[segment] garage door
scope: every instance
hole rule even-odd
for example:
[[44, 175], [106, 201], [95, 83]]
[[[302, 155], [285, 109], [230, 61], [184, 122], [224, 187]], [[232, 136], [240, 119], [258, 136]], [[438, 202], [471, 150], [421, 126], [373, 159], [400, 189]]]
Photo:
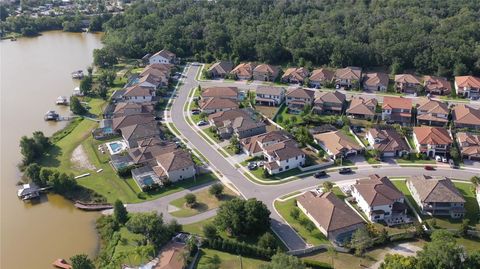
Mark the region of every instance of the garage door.
[[480, 161], [480, 156], [472, 156], [471, 155], [470, 160]]

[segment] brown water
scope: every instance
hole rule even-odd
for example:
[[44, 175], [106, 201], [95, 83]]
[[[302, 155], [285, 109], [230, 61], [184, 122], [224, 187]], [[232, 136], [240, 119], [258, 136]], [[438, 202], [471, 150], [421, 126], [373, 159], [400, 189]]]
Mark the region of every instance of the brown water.
[[97, 238], [93, 224], [98, 214], [79, 211], [68, 201], [57, 195], [47, 195], [37, 204], [24, 203], [16, 197], [17, 183], [21, 176], [16, 166], [21, 160], [18, 144], [21, 135], [29, 135], [37, 129], [48, 135], [63, 127], [65, 123], [48, 123], [43, 120], [44, 112], [53, 109], [63, 115], [68, 115], [67, 109], [56, 107], [54, 103], [57, 97], [61, 95], [69, 96], [78, 82], [71, 79], [70, 74], [73, 70], [84, 69], [92, 63], [92, 50], [101, 47], [100, 35], [90, 34], [76, 34], [53, 31], [34, 38], [20, 38], [17, 42], [0, 41], [0, 120], [1, 161], [0, 173], [1, 233], [0, 268], [10, 269], [33, 268], [52, 268], [51, 263], [57, 258], [68, 258], [74, 254], [85, 253], [93, 256], [97, 248]]

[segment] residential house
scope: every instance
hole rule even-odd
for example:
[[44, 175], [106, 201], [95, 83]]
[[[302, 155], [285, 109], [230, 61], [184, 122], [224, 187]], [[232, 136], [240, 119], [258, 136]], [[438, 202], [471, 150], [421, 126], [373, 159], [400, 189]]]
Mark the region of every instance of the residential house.
[[240, 139], [264, 133], [266, 132], [266, 127], [265, 123], [254, 118], [253, 113], [248, 111], [244, 109], [234, 109], [232, 110], [224, 111], [211, 114], [208, 118], [211, 125], [215, 126], [219, 135], [224, 139], [229, 139], [232, 135], [236, 135]]
[[228, 99], [236, 100], [240, 100], [243, 99], [243, 94], [239, 91], [237, 87], [209, 87], [211, 88], [206, 88], [202, 90], [201, 95], [202, 98], [205, 99], [214, 97]]
[[286, 83], [303, 84], [304, 80], [309, 77], [309, 70], [303, 67], [296, 68], [298, 67], [291, 67], [286, 70], [282, 76], [281, 79], [282, 82]]
[[239, 108], [239, 103], [235, 100], [227, 98], [213, 97], [208, 97], [210, 98], [205, 98], [201, 99], [199, 103], [199, 107], [201, 111], [207, 113], [205, 114], [210, 114], [223, 111], [226, 111]]
[[152, 103], [141, 103], [119, 102], [121, 103], [117, 103], [112, 114], [113, 114], [113, 117], [119, 117], [132, 115], [139, 114], [149, 114], [154, 115], [155, 111], [154, 106]]
[[448, 123], [448, 119], [449, 111], [448, 105], [442, 102], [434, 100], [427, 98], [428, 99], [423, 99], [419, 101], [417, 108], [417, 121], [419, 125], [444, 126]]
[[337, 69], [335, 72], [334, 77], [335, 81], [335, 85], [338, 87], [353, 88], [359, 88], [362, 76], [362, 69], [359, 67], [345, 67], [347, 68]]
[[462, 96], [469, 98], [475, 98], [475, 99], [480, 97], [480, 79], [479, 77], [469, 76], [456, 76], [455, 79], [455, 88], [457, 95]]
[[382, 120], [387, 121], [387, 123], [398, 123], [401, 125], [410, 125], [412, 120], [411, 121], [412, 113], [412, 100], [408, 98], [398, 97], [389, 97], [385, 96], [383, 97], [382, 112]]
[[139, 103], [150, 102], [154, 99], [155, 93], [155, 89], [149, 87], [145, 87], [138, 85], [133, 85], [135, 86], [128, 87], [123, 95], [123, 100], [126, 102], [134, 102]]
[[388, 220], [399, 223], [402, 223], [407, 211], [407, 207], [405, 204], [405, 197], [402, 192], [398, 190], [388, 177], [381, 177], [376, 174], [370, 175], [368, 179], [358, 179], [354, 185], [353, 184], [351, 193], [357, 203], [358, 207], [362, 210], [370, 221], [378, 222], [384, 220], [388, 223], [392, 223]]
[[314, 95], [315, 95], [314, 91], [306, 89], [299, 87], [292, 87], [287, 90], [286, 97], [286, 104], [288, 108], [288, 112], [291, 113], [297, 114], [304, 110], [305, 106], [311, 106], [314, 99]]
[[135, 124], [123, 127], [119, 130], [124, 140], [129, 148], [133, 148], [138, 146], [138, 141], [154, 137], [158, 137], [162, 134], [157, 124], [155, 121], [141, 124]]
[[326, 92], [317, 92], [313, 107], [313, 111], [318, 114], [342, 114], [344, 109], [346, 105], [346, 96], [342, 93], [338, 91], [331, 92], [330, 91]]
[[376, 72], [372, 73], [367, 73], [364, 75], [363, 82], [363, 86], [364, 90], [373, 91], [380, 91], [384, 92], [387, 90], [389, 82], [389, 78], [388, 74], [379, 72]]
[[449, 178], [445, 178], [439, 179], [435, 179], [430, 176], [414, 176], [407, 180], [407, 186], [412, 195], [412, 196], [420, 208], [422, 214], [437, 216], [448, 216], [452, 218], [462, 218], [465, 214], [465, 199]]
[[182, 269], [187, 267], [186, 263], [184, 258], [183, 258], [187, 248], [186, 244], [175, 242], [169, 242], [162, 248], [159, 256], [157, 264], [151, 269]]
[[163, 63], [156, 63], [148, 65], [144, 68], [144, 72], [151, 69], [154, 69], [163, 73], [168, 76], [170, 76], [172, 67], [174, 66], [173, 64]]
[[480, 109], [476, 109], [470, 106], [462, 104], [459, 104], [454, 106], [452, 110], [452, 121], [454, 124], [456, 128], [466, 128], [470, 129], [479, 130], [480, 128]]
[[442, 77], [428, 76], [424, 76], [424, 86], [425, 92], [429, 94], [440, 95], [448, 95], [451, 93], [452, 87], [451, 89], [451, 84], [447, 79]]
[[480, 135], [464, 132], [458, 132], [456, 135], [458, 144], [462, 158], [472, 160], [480, 161]]
[[133, 164], [140, 165], [145, 165], [156, 166], [156, 157], [161, 155], [175, 151], [179, 147], [175, 143], [164, 141], [159, 142], [155, 142], [155, 139], [150, 141], [154, 143], [147, 143], [151, 140], [146, 139], [146, 140], [137, 142], [139, 146], [135, 148], [128, 149], [128, 155], [131, 160]]
[[417, 152], [426, 154], [427, 156], [432, 157], [437, 155], [441, 155], [446, 156], [453, 141], [447, 129], [440, 127], [436, 127], [423, 126], [419, 127], [413, 127], [413, 138], [416, 148]]
[[285, 98], [285, 88], [281, 87], [265, 86], [258, 86], [255, 93], [256, 95], [255, 102], [258, 104], [272, 106], [277, 106], [283, 103], [283, 102]]
[[334, 159], [341, 158], [345, 158], [350, 156], [355, 155], [362, 151], [362, 147], [352, 138], [343, 133], [341, 130], [329, 132], [316, 134], [313, 136], [315, 141], [330, 157]]
[[280, 72], [280, 68], [276, 66], [268, 64], [258, 64], [253, 70], [253, 78], [254, 80], [267, 81], [274, 81], [278, 76]]
[[400, 136], [396, 130], [392, 129], [387, 129], [371, 128], [367, 133], [365, 137], [370, 145], [376, 150], [378, 150], [382, 157], [401, 157], [410, 152], [410, 148], [404, 137]]
[[334, 71], [323, 68], [319, 68], [321, 69], [317, 69], [313, 70], [311, 74], [309, 79], [309, 83], [310, 87], [319, 88], [326, 85], [327, 84], [332, 83], [335, 73]]
[[173, 53], [167, 50], [164, 49], [156, 53], [149, 58], [149, 64], [153, 64], [157, 63], [164, 64], [175, 64], [176, 62], [176, 55]]
[[157, 77], [154, 75], [150, 73], [139, 78], [136, 84], [139, 86], [143, 87], [147, 87], [151, 88], [156, 89], [162, 84], [161, 79], [162, 78]]
[[365, 228], [365, 224], [362, 218], [351, 208], [343, 201], [338, 198], [333, 192], [320, 193], [309, 191], [301, 195], [296, 198], [298, 208], [303, 212], [328, 239], [336, 244], [342, 245], [349, 241], [354, 233], [357, 229]]
[[159, 187], [164, 186], [164, 182], [161, 180], [165, 180], [164, 176], [160, 177], [153, 169], [152, 166], [148, 165], [144, 166], [142, 166], [131, 170], [132, 177], [137, 185], [141, 190], [145, 192]]
[[233, 63], [228, 61], [219, 61], [210, 66], [210, 67], [208, 70], [208, 72], [212, 78], [224, 78], [232, 71], [233, 67]]
[[346, 109], [346, 114], [354, 118], [363, 119], [367, 119], [372, 120], [375, 118], [376, 114], [377, 101], [376, 98], [369, 98], [361, 96], [356, 96], [354, 97], [353, 97], [347, 110]]
[[294, 140], [286, 140], [273, 144], [267, 145], [263, 147], [263, 154], [266, 161], [264, 167], [270, 175], [276, 174], [300, 167], [305, 165], [305, 153], [299, 148]]
[[247, 63], [242, 63], [236, 66], [231, 72], [237, 79], [244, 80], [248, 80], [252, 79], [253, 73], [253, 71], [256, 66], [254, 63], [249, 62]]
[[190, 153], [185, 150], [181, 149], [176, 149], [175, 151], [169, 152], [156, 156], [157, 166], [153, 166], [152, 168], [155, 172], [155, 173], [161, 177], [164, 176], [171, 182], [175, 182], [181, 180], [191, 178], [195, 176], [197, 171], [191, 155]]
[[155, 117], [150, 114], [132, 114], [134, 115], [130, 115], [118, 117], [113, 118], [112, 123], [112, 129], [116, 131], [120, 130], [120, 129], [131, 125], [148, 123], [153, 122], [155, 122]]
[[139, 78], [142, 78], [149, 75], [153, 76], [160, 87], [168, 86], [169, 79], [170, 73], [169, 69], [159, 69], [149, 66], [148, 66], [139, 74]]
[[283, 141], [292, 139], [292, 136], [288, 133], [282, 130], [272, 131], [254, 136], [248, 137], [240, 140], [240, 144], [244, 152], [250, 156], [258, 157], [263, 155], [263, 149], [266, 147]]
[[422, 86], [421, 80], [419, 77], [409, 74], [398, 74], [400, 75], [395, 75], [395, 88], [397, 92], [407, 93], [410, 94], [419, 93], [420, 90]]

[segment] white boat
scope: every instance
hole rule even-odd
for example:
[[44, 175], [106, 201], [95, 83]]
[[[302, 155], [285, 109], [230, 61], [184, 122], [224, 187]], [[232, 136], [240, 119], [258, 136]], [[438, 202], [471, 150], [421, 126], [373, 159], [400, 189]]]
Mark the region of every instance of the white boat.
[[76, 96], [83, 96], [83, 95], [79, 87], [75, 87], [73, 91], [73, 95]]
[[63, 96], [59, 96], [56, 101], [56, 105], [68, 105], [69, 102], [68, 101], [67, 97]]
[[52, 120], [54, 121], [58, 120], [60, 116], [59, 115], [59, 114], [52, 110], [53, 111], [47, 111], [45, 115], [44, 116], [44, 120], [48, 121]]
[[36, 185], [32, 183], [33, 184], [23, 184], [22, 188], [17, 191], [17, 195], [20, 199], [24, 200], [28, 200], [38, 198], [40, 195], [40, 190]]
[[82, 70], [78, 70], [71, 73], [73, 79], [81, 79], [85, 76], [84, 75]]

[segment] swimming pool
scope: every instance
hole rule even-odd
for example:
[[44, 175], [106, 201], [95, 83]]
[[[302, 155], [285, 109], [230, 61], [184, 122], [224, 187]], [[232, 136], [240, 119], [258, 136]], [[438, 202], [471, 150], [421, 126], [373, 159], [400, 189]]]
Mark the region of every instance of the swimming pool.
[[154, 184], [155, 182], [153, 178], [151, 177], [153, 176], [148, 175], [147, 176], [143, 176], [141, 179], [142, 183], [146, 186], [150, 186]]
[[110, 154], [112, 155], [117, 154], [121, 152], [126, 149], [127, 149], [127, 145], [126, 144], [123, 140], [118, 140], [120, 141], [117, 141], [106, 143], [106, 145], [108, 149]]

